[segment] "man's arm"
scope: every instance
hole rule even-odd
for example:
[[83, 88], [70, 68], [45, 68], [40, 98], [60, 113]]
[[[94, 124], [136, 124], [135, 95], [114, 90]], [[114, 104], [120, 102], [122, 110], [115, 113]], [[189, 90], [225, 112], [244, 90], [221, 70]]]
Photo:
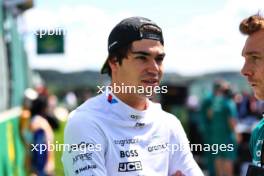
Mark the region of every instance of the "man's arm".
[[88, 114], [85, 114], [86, 118], [83, 118], [84, 115], [80, 113], [73, 113], [72, 117], [69, 120], [65, 129], [64, 140], [64, 147], [68, 146], [66, 151], [63, 151], [63, 155], [62, 160], [64, 167], [65, 175], [68, 176], [76, 175], [81, 176], [90, 176], [94, 175], [99, 176], [106, 176], [107, 174], [105, 166], [105, 150], [106, 142], [102, 132], [97, 124], [91, 120], [87, 119]]
[[234, 101], [232, 100], [228, 100], [230, 101], [227, 101], [226, 109], [228, 118], [228, 124], [230, 129], [233, 133], [232, 134], [234, 133], [236, 142], [239, 143], [241, 142], [241, 134], [237, 133], [235, 129], [237, 125], [238, 121], [238, 114], [236, 105]]
[[227, 103], [228, 122], [231, 130], [234, 131], [235, 131], [235, 127], [237, 124], [237, 120], [238, 114], [237, 109], [235, 104], [236, 103], [232, 101], [234, 100], [229, 100]]

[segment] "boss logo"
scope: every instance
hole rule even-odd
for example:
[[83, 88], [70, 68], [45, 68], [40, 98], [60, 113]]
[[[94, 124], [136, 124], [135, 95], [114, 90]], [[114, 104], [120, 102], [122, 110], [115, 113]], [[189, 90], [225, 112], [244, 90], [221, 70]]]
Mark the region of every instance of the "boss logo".
[[129, 150], [127, 151], [120, 151], [120, 158], [124, 158], [127, 157], [125, 158], [133, 157], [137, 157], [138, 155], [138, 154], [137, 150]]
[[119, 163], [119, 166], [118, 171], [121, 172], [128, 172], [142, 170], [142, 168], [141, 161], [137, 161], [133, 162], [129, 162]]

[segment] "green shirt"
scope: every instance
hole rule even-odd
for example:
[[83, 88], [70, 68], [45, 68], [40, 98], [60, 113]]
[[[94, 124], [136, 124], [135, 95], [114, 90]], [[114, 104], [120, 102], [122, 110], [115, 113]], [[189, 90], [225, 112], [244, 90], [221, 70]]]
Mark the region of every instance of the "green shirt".
[[200, 111], [201, 119], [201, 123], [199, 127], [202, 133], [203, 139], [205, 144], [206, 143], [210, 143], [210, 134], [211, 134], [210, 130], [209, 126], [210, 127], [209, 119], [207, 115], [207, 112], [210, 107], [211, 107], [213, 96], [211, 95], [209, 95], [207, 96], [203, 99]]
[[257, 125], [253, 131], [251, 135], [250, 142], [250, 151], [252, 156], [252, 160], [254, 165], [262, 167], [261, 166], [261, 158], [262, 148], [264, 137], [264, 117]]
[[212, 112], [211, 123], [209, 128], [211, 128], [211, 139], [213, 143], [220, 144], [225, 144], [234, 143], [234, 139], [233, 137], [234, 135], [229, 122], [231, 118], [235, 118], [237, 117], [237, 113], [235, 103], [230, 99], [226, 98], [222, 96], [215, 96], [212, 102], [211, 108]]

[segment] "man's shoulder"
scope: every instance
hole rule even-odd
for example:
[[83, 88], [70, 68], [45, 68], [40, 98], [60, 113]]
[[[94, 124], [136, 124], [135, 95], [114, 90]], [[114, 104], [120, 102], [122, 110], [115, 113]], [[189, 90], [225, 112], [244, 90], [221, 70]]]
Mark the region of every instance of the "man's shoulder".
[[253, 135], [263, 135], [262, 137], [264, 137], [264, 121], [264, 117], [256, 126], [253, 131], [252, 134]]
[[95, 112], [97, 111], [101, 111], [104, 106], [104, 110], [105, 108], [106, 102], [103, 94], [101, 94], [96, 96], [95, 96], [91, 98], [90, 98], [83, 103], [79, 106], [72, 112], [76, 113], [80, 113], [91, 112], [91, 111]]
[[71, 142], [73, 141], [77, 142], [81, 140], [85, 140], [89, 138], [94, 136], [99, 139], [100, 137], [104, 136], [104, 135], [100, 126], [102, 122], [101, 117], [105, 111], [100, 107], [104, 106], [101, 103], [102, 98], [101, 95], [99, 95], [88, 100], [78, 107], [73, 111], [70, 114], [64, 130], [64, 140], [67, 142]]
[[96, 110], [104, 106], [105, 106], [105, 101], [103, 101], [107, 99], [105, 99], [105, 95], [104, 94], [100, 94], [100, 95], [95, 96], [91, 98], [90, 98], [83, 103], [79, 106], [76, 108], [76, 112], [87, 111], [92, 110]]
[[67, 124], [80, 124], [92, 122], [96, 121], [98, 118], [95, 117], [102, 115], [100, 114], [104, 114], [107, 109], [105, 105], [104, 98], [102, 94], [100, 95], [98, 95], [87, 100], [82, 104], [70, 113], [68, 117], [68, 121]]

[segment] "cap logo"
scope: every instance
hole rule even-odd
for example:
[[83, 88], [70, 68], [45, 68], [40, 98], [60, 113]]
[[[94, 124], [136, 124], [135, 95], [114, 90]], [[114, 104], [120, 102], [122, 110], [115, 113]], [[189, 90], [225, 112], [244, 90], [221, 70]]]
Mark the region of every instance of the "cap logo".
[[109, 50], [111, 48], [118, 43], [118, 41], [114, 41], [116, 42], [111, 43], [108, 48]]

